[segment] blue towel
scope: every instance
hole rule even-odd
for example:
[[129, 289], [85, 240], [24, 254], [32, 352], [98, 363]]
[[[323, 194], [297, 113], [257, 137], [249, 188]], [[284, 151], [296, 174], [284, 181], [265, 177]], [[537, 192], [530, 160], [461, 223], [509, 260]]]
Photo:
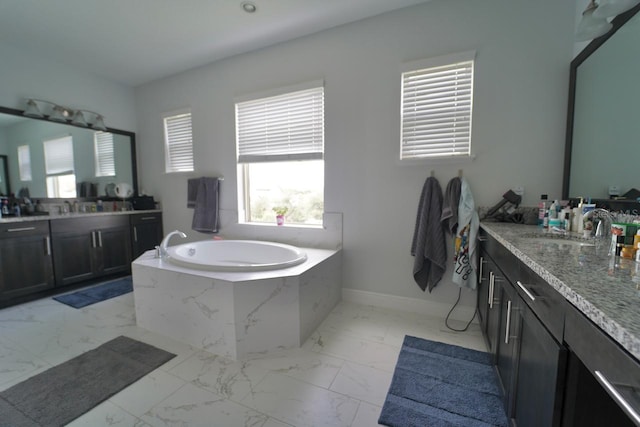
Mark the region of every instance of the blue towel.
[[206, 233], [218, 233], [219, 215], [218, 211], [219, 199], [219, 178], [208, 178], [204, 177], [199, 179], [192, 223], [192, 229], [199, 232]]
[[420, 288], [424, 291], [428, 288], [430, 293], [442, 278], [446, 269], [446, 244], [444, 230], [441, 220], [443, 195], [440, 185], [435, 177], [428, 177], [424, 184], [419, 203], [411, 250], [411, 254], [415, 257], [413, 271], [414, 279]]

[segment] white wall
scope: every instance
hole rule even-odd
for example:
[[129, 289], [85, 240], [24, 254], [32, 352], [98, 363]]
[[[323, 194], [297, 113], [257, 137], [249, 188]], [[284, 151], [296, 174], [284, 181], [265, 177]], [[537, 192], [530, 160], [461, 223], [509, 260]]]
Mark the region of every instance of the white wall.
[[0, 86], [0, 105], [17, 109], [25, 109], [25, 98], [43, 99], [72, 108], [86, 109], [97, 112], [105, 116], [105, 124], [109, 127], [132, 131], [136, 131], [136, 123], [133, 88], [109, 81], [96, 75], [59, 63], [54, 60], [32, 55], [16, 48], [0, 42], [0, 75], [2, 79]]
[[[186, 208], [187, 178], [195, 176], [224, 176], [221, 199], [222, 209], [233, 210], [237, 208], [234, 119], [234, 97], [321, 78], [325, 80], [326, 114], [326, 168], [325, 211], [344, 213], [344, 284], [346, 288], [452, 304], [458, 288], [449, 280], [450, 272], [432, 294], [423, 294], [413, 281], [410, 247], [420, 190], [431, 169], [444, 187], [461, 167], [472, 188], [478, 205], [493, 205], [509, 187], [525, 186], [524, 204], [534, 205], [542, 192], [553, 198], [560, 197], [569, 71], [573, 50], [574, 3], [554, 0], [518, 2], [507, 0], [435, 0], [429, 3], [390, 13], [201, 67], [136, 89], [141, 187], [163, 202], [165, 230], [190, 229], [192, 211]], [[401, 166], [396, 163], [399, 140], [400, 67], [403, 62], [473, 49], [477, 50], [472, 145], [477, 158], [467, 165]], [[161, 113], [188, 106], [193, 110], [196, 168], [194, 174], [165, 175]], [[464, 292], [463, 305], [475, 305], [475, 293]]]

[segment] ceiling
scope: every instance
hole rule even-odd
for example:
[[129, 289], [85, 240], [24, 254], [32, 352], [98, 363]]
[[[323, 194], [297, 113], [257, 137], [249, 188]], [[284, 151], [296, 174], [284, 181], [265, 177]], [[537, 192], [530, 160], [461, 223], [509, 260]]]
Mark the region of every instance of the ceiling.
[[241, 0], [0, 0], [0, 42], [46, 58], [97, 74], [107, 79], [131, 86], [136, 86], [227, 57], [250, 51], [393, 10], [429, 1], [425, 0], [252, 0], [258, 10], [253, 14], [246, 13], [241, 6]]

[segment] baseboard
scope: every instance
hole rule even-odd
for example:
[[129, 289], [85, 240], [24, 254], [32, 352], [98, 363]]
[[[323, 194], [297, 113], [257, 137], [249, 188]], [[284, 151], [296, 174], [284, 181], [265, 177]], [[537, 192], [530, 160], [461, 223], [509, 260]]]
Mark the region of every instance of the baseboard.
[[[347, 288], [342, 288], [342, 297], [344, 301], [395, 310], [423, 314], [428, 314], [433, 316], [445, 318], [452, 306], [444, 303], [405, 297], [391, 295]], [[459, 305], [450, 316], [451, 319], [466, 322], [474, 315], [475, 307], [463, 306]], [[473, 322], [478, 321], [477, 315]]]

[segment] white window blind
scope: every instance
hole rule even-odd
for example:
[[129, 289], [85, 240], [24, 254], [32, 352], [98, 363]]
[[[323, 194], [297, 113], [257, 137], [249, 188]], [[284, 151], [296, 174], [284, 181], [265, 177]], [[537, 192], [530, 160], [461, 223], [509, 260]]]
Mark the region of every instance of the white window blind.
[[20, 180], [23, 181], [31, 181], [32, 179], [31, 163], [30, 154], [30, 150], [29, 145], [22, 145], [17, 148], [18, 152], [18, 161]]
[[106, 132], [94, 132], [94, 139], [95, 169], [95, 177], [115, 176], [115, 158], [113, 138], [113, 134]]
[[236, 103], [236, 123], [238, 158], [238, 163], [269, 162], [287, 160], [299, 160], [322, 159], [324, 147], [324, 87], [315, 87], [279, 95]]
[[44, 141], [45, 168], [47, 175], [52, 175], [69, 174], [74, 173], [74, 166], [73, 143], [71, 135], [63, 137]]
[[[470, 157], [473, 88], [474, 52], [461, 55], [470, 59], [406, 72], [402, 74], [401, 145], [400, 160], [465, 156]], [[461, 57], [457, 54], [456, 59]]]
[[166, 172], [183, 172], [194, 171], [193, 135], [192, 134], [192, 118], [190, 110], [170, 115], [164, 117], [165, 141], [165, 150]]

